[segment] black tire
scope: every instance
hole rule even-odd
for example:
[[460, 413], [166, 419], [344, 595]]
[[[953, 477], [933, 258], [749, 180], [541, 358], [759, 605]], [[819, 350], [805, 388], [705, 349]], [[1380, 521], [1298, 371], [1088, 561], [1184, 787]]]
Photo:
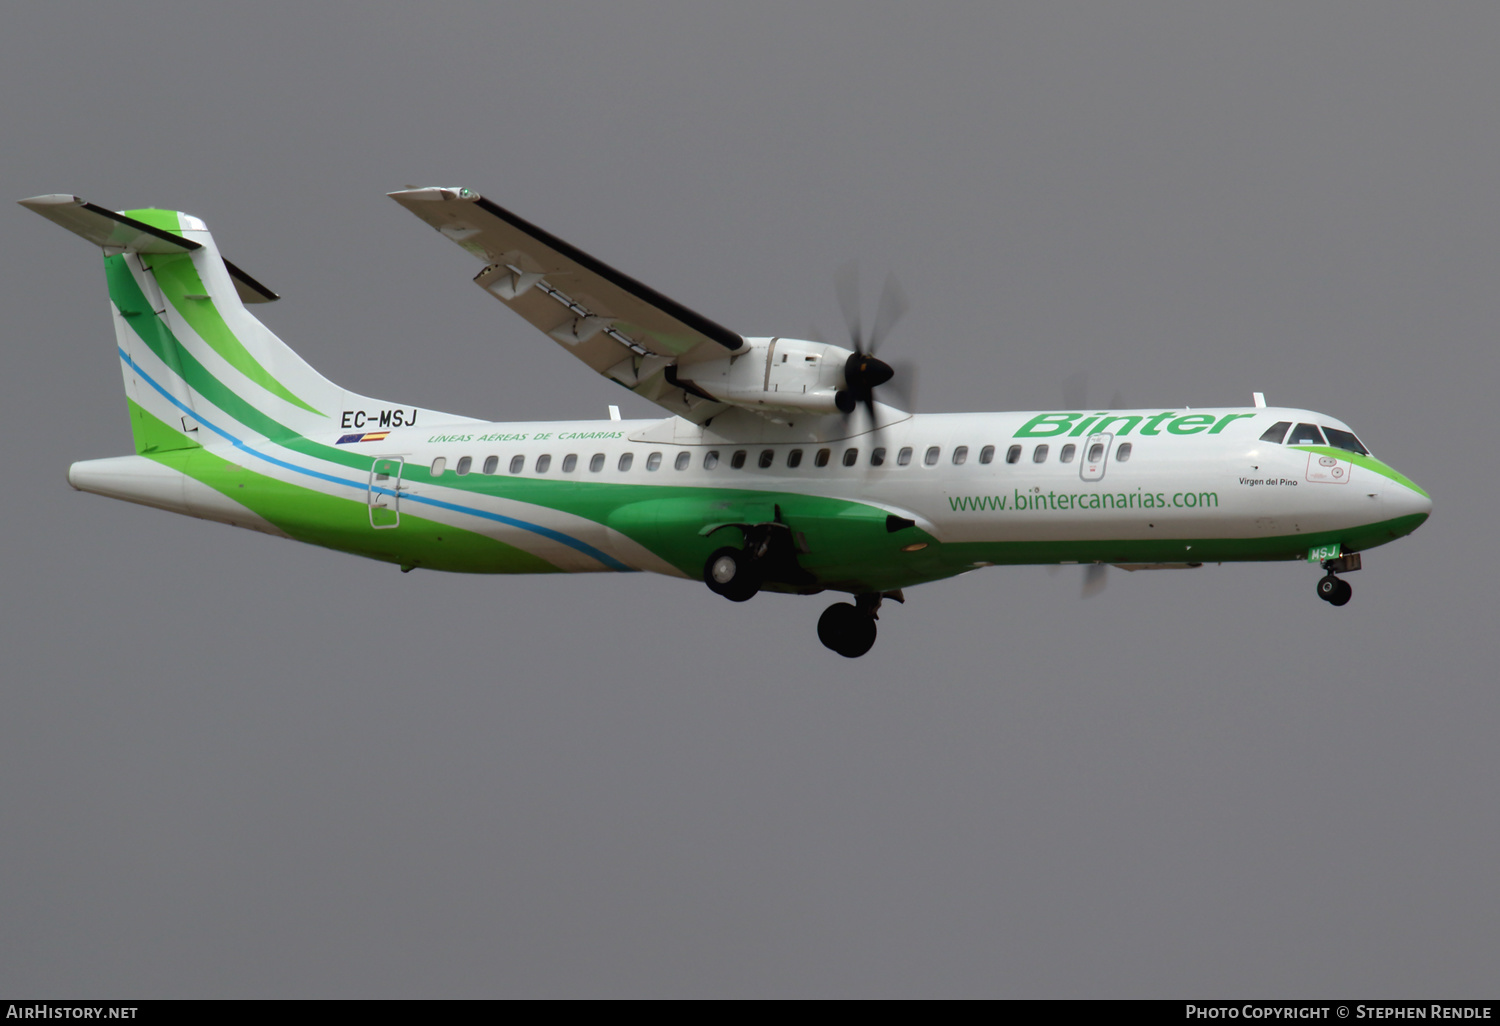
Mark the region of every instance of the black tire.
[[713, 552], [706, 561], [703, 574], [705, 582], [712, 591], [732, 601], [740, 602], [747, 601], [759, 591], [761, 580], [754, 559], [743, 549], [724, 547]]
[[[1317, 587], [1318, 596], [1325, 601], [1338, 605], [1342, 603], [1336, 601], [1342, 586], [1347, 589], [1349, 587], [1332, 574], [1328, 574], [1319, 580]], [[1347, 602], [1347, 597], [1343, 600]]]
[[1347, 582], [1340, 579], [1337, 582], [1338, 588], [1336, 594], [1328, 600], [1333, 606], [1342, 606], [1347, 604], [1350, 600], [1352, 596], [1352, 586]]
[[850, 603], [837, 603], [827, 608], [819, 619], [817, 630], [820, 642], [829, 649], [847, 658], [856, 658], [868, 653], [877, 638], [877, 627], [873, 618]]

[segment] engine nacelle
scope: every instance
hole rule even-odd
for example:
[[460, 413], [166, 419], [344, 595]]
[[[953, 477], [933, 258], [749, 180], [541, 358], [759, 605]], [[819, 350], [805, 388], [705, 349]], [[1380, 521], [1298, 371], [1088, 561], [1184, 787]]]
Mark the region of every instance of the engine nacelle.
[[718, 358], [682, 364], [676, 368], [677, 383], [692, 386], [720, 402], [747, 408], [802, 413], [829, 414], [840, 412], [835, 398], [844, 387], [844, 368], [853, 351], [825, 343], [779, 337], [746, 339], [746, 344], [739, 352]]

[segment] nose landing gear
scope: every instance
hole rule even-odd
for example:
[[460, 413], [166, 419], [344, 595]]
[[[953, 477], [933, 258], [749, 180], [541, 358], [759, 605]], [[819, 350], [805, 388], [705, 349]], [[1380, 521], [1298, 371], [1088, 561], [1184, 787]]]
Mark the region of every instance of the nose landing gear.
[[1362, 563], [1360, 553], [1349, 553], [1334, 559], [1326, 560], [1321, 564], [1327, 573], [1317, 582], [1318, 597], [1334, 606], [1342, 606], [1348, 603], [1352, 596], [1352, 586], [1337, 576], [1338, 572], [1352, 572], [1360, 569]]
[[1335, 606], [1342, 606], [1348, 603], [1352, 595], [1352, 586], [1347, 582], [1342, 580], [1330, 572], [1319, 580], [1317, 587], [1317, 596]]
[[876, 641], [878, 612], [884, 598], [889, 598], [904, 604], [904, 597], [899, 590], [885, 593], [867, 593], [856, 596], [855, 603], [836, 603], [827, 608], [819, 619], [817, 630], [820, 642], [829, 649], [847, 658], [857, 658], [867, 653]]
[[868, 652], [876, 640], [877, 630], [874, 618], [850, 603], [837, 603], [828, 607], [819, 619], [817, 629], [819, 639], [824, 646], [847, 658], [856, 658]]

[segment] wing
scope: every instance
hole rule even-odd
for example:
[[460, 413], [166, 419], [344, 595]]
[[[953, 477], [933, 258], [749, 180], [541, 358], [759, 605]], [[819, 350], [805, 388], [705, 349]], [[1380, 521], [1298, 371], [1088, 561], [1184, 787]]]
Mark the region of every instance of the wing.
[[746, 345], [742, 336], [685, 307], [467, 189], [415, 188], [389, 193], [393, 199], [485, 263], [475, 282], [596, 371], [676, 414], [701, 423], [727, 407], [690, 383], [678, 381], [678, 367], [735, 353]]

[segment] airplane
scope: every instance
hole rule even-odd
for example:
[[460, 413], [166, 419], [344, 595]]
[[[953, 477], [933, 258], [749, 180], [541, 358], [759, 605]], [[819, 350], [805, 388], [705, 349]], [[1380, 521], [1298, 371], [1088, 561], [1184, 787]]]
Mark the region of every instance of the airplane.
[[824, 647], [851, 659], [871, 650], [884, 600], [905, 603], [904, 589], [999, 564], [1066, 564], [1134, 570], [1195, 568], [1210, 563], [1293, 560], [1319, 564], [1318, 597], [1341, 607], [1353, 593], [1343, 574], [1362, 568], [1362, 552], [1409, 534], [1428, 518], [1433, 503], [1423, 488], [1372, 455], [1346, 423], [1311, 409], [1269, 407], [1258, 392], [1252, 407], [913, 414], [876, 398], [903, 376], [874, 352], [904, 303], [888, 288], [868, 341], [860, 329], [857, 299], [845, 304], [850, 346], [780, 336], [744, 337], [650, 288], [467, 188], [407, 187], [389, 196], [481, 262], [475, 283], [595, 371], [664, 409], [662, 418], [539, 422], [489, 422], [356, 394], [321, 376], [247, 309], [278, 295], [222, 256], [203, 220], [159, 208], [111, 211], [71, 195], [41, 195], [19, 203], [102, 248], [135, 454], [72, 463], [67, 478], [75, 489], [297, 540], [414, 569], [485, 573], [644, 571], [701, 581], [715, 594], [740, 603], [760, 593], [847, 593], [822, 613], [816, 631]]

